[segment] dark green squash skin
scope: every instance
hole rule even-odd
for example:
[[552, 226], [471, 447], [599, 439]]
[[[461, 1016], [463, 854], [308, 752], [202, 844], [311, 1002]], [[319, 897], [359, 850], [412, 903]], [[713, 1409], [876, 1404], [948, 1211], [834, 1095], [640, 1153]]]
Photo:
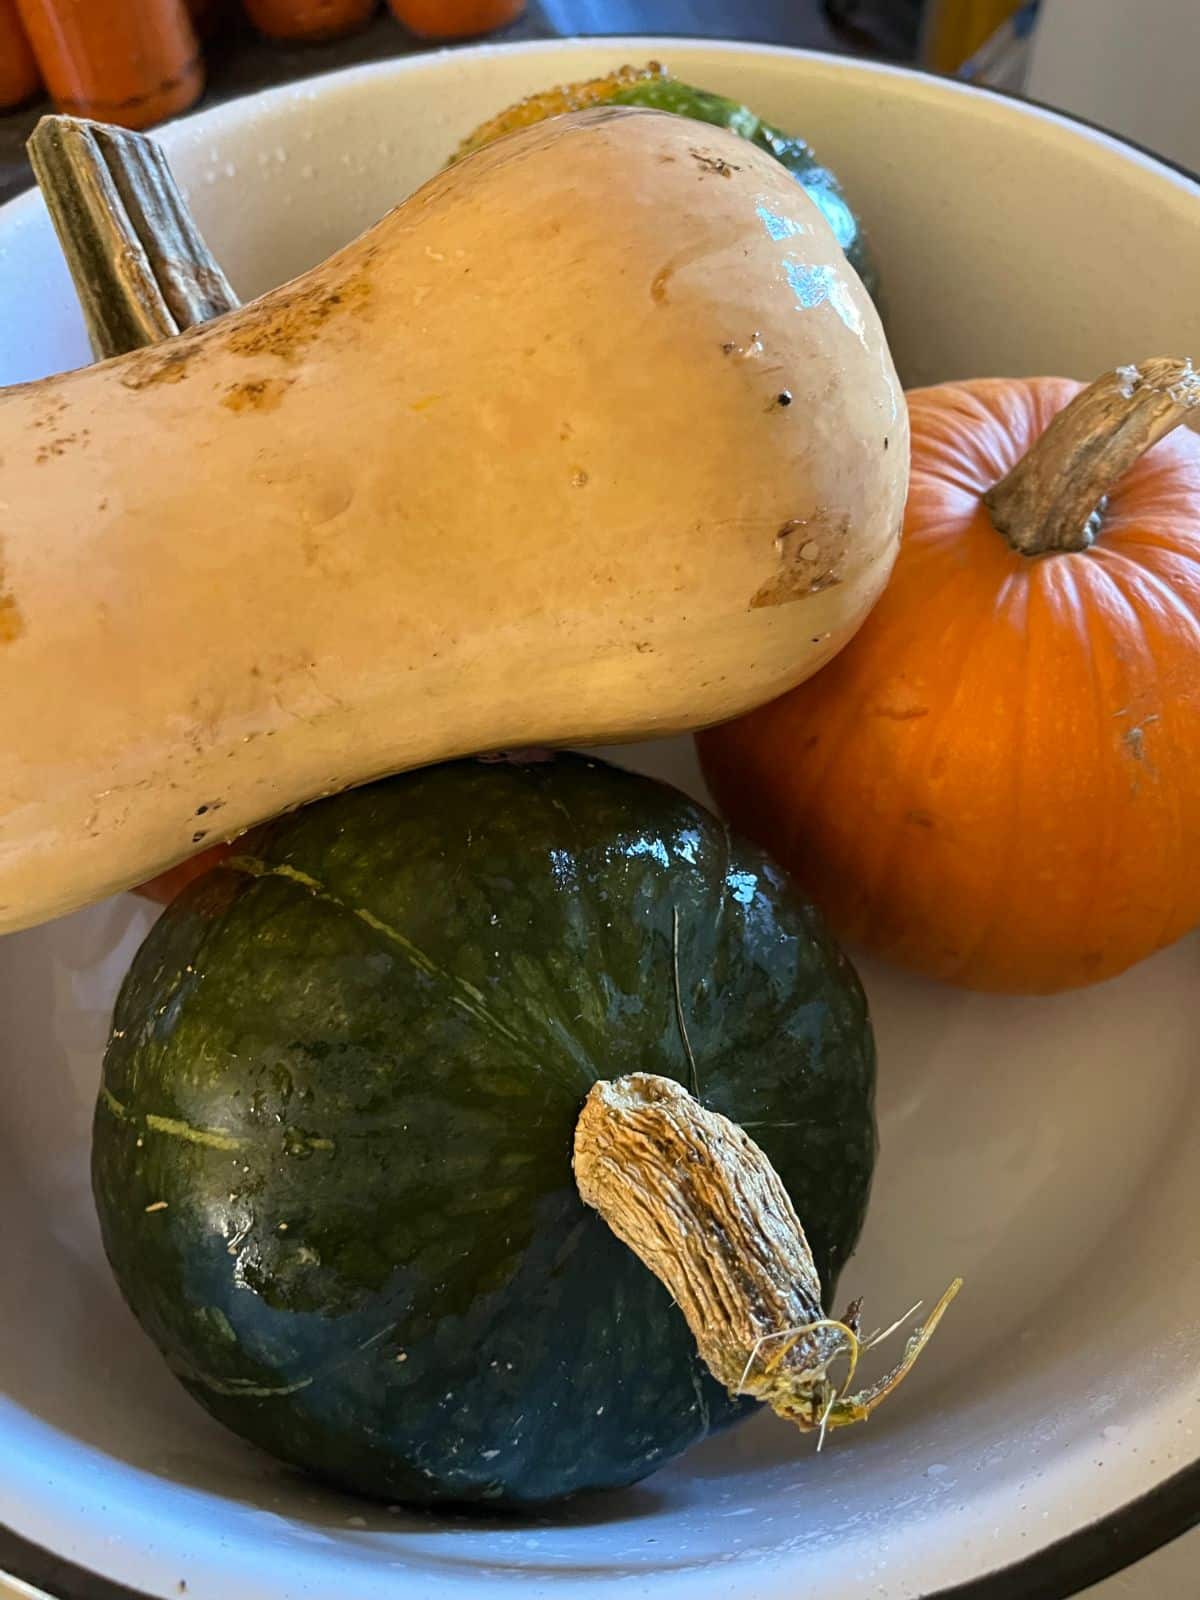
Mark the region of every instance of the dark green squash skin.
[[880, 296], [879, 274], [859, 222], [833, 172], [822, 164], [806, 142], [762, 121], [755, 113], [735, 101], [666, 76], [643, 79], [617, 91], [612, 102], [663, 110], [727, 129], [747, 139], [776, 158], [795, 177], [821, 211], [870, 296], [878, 303]]
[[799, 1208], [827, 1296], [861, 1229], [874, 1157], [874, 1048], [861, 987], [815, 912], [761, 855], [672, 788], [580, 756], [532, 765], [459, 762], [398, 777], [309, 806], [250, 837], [244, 854], [195, 883], [165, 912], [140, 949], [118, 999], [94, 1128], [93, 1183], [107, 1253], [128, 1303], [194, 1397], [243, 1437], [344, 1487], [391, 1500], [525, 1505], [636, 1480], [748, 1408], [712, 1382], [667, 1291], [577, 1198], [570, 1165], [574, 1124], [591, 1082], [639, 1068], [691, 1082], [676, 1011], [672, 951], [677, 914], [680, 994], [703, 1102], [747, 1126], [774, 1163]]

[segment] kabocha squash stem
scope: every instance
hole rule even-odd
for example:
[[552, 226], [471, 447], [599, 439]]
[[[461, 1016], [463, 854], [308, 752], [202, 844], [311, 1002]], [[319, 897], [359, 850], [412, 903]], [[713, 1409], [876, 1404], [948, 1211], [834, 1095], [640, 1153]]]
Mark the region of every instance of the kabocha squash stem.
[[[847, 1395], [862, 1348], [857, 1301], [837, 1320], [821, 1310], [821, 1287], [801, 1222], [783, 1185], [764, 1153], [737, 1124], [703, 1106], [676, 1081], [642, 1072], [593, 1085], [574, 1134], [574, 1171], [580, 1196], [667, 1287], [683, 1313], [710, 1373], [734, 1395], [750, 1395], [805, 1431], [863, 1421], [906, 1375], [959, 1287], [957, 1279], [908, 1343], [902, 1362], [887, 1377], [866, 1391]], [[843, 1358], [849, 1364], [838, 1385], [830, 1370]]]
[[1107, 494], [1147, 449], [1190, 418], [1200, 418], [1200, 377], [1187, 359], [1151, 358], [1136, 366], [1120, 367], [1103, 375], [1060, 411], [1025, 457], [983, 497], [994, 525], [1018, 552], [1027, 555], [1086, 549], [1094, 542], [1102, 522]]
[[175, 335], [237, 307], [238, 299], [198, 231], [159, 145], [141, 134], [72, 117], [52, 115], [41, 118], [26, 148], [68, 264], [97, 359], [124, 354]]

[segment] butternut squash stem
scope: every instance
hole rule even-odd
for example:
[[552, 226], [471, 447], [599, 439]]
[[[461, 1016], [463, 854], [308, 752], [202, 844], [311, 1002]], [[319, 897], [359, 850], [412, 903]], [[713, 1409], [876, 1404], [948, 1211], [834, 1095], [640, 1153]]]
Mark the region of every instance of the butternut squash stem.
[[[576, 1125], [573, 1169], [580, 1196], [667, 1287], [686, 1319], [700, 1355], [715, 1379], [733, 1394], [755, 1397], [802, 1430], [819, 1432], [865, 1420], [907, 1375], [962, 1283], [956, 1278], [925, 1322], [911, 1336], [893, 1372], [861, 1392], [846, 1394], [861, 1353], [887, 1335], [861, 1338], [858, 1301], [839, 1319], [822, 1312], [820, 1283], [804, 1231], [785, 1188], [762, 1150], [736, 1123], [702, 1106], [680, 1083], [656, 1075], [637, 1073], [593, 1085]], [[843, 1359], [847, 1366], [838, 1386], [831, 1371]]]
[[27, 145], [35, 175], [66, 257], [95, 355], [99, 360], [150, 345], [236, 308], [239, 301], [196, 226], [160, 147], [152, 140], [134, 132], [64, 115], [42, 117]]
[[1061, 410], [1021, 461], [983, 497], [995, 527], [1019, 553], [1029, 556], [1089, 548], [1100, 531], [1108, 495], [1138, 458], [1160, 439], [1183, 423], [1200, 428], [1200, 377], [1188, 359], [1149, 358], [1138, 366], [1120, 367], [1103, 375]]

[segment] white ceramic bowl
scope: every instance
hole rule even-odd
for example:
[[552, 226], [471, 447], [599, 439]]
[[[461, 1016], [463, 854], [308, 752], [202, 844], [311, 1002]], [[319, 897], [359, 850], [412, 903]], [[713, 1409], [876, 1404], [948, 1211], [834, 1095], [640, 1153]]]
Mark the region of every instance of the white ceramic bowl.
[[[881, 1161], [865, 1240], [844, 1281], [883, 1320], [961, 1271], [967, 1286], [909, 1385], [868, 1427], [834, 1439], [824, 1454], [768, 1417], [700, 1448], [638, 1488], [535, 1521], [429, 1520], [339, 1498], [278, 1467], [219, 1430], [179, 1389], [121, 1304], [102, 1258], [88, 1189], [88, 1127], [111, 996], [150, 914], [128, 897], [0, 944], [0, 1524], [0, 1565], [60, 1595], [187, 1595], [190, 1600], [424, 1600], [424, 1596], [666, 1596], [909, 1600], [916, 1595], [1047, 1598], [1070, 1593], [1183, 1528], [1200, 1502], [1196, 1410], [1200, 1394], [1200, 1077], [1196, 1027], [1197, 943], [1186, 942], [1109, 986], [1057, 1000], [1011, 1001], [965, 995], [864, 966], [881, 1046]], [[204, 229], [242, 294], [256, 293], [327, 255], [433, 171], [469, 125], [525, 92], [650, 55], [810, 136], [843, 176], [883, 263], [894, 350], [909, 384], [978, 373], [1062, 372], [1081, 376], [1149, 354], [1200, 352], [1200, 186], [1102, 134], [1030, 107], [907, 72], [768, 49], [644, 40], [469, 51], [358, 70], [219, 108], [162, 134]], [[40, 202], [28, 196], [0, 210], [0, 381], [31, 378], [87, 359], [72, 291]], [[687, 744], [631, 751], [629, 760], [696, 785]]]

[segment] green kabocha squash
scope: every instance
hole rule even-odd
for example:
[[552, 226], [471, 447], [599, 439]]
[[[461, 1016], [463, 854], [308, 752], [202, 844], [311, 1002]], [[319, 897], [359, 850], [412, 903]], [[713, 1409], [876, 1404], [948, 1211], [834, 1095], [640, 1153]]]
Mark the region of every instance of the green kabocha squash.
[[[860, 984], [813, 911], [771, 864], [674, 789], [579, 756], [522, 764], [467, 761], [419, 771], [325, 800], [262, 829], [167, 909], [139, 951], [118, 1000], [95, 1119], [93, 1178], [105, 1246], [125, 1297], [190, 1393], [240, 1435], [342, 1487], [401, 1501], [527, 1504], [635, 1480], [763, 1398], [804, 1426], [855, 1419], [875, 1398], [830, 1402], [829, 1363], [857, 1350], [855, 1316], [833, 1323], [819, 1309], [860, 1232], [875, 1152], [872, 1037]], [[695, 1301], [686, 1253], [711, 1250], [737, 1317]], [[798, 1352], [769, 1340], [786, 1326], [804, 1331]], [[671, 1221], [657, 1201], [677, 1186]]]
[[766, 123], [747, 107], [728, 98], [677, 80], [655, 62], [644, 68], [624, 67], [607, 76], [551, 89], [523, 100], [480, 126], [458, 147], [456, 159], [498, 138], [551, 116], [600, 104], [637, 106], [665, 111], [732, 131], [774, 156], [797, 180], [819, 208], [873, 300], [879, 298], [879, 274], [856, 213], [852, 209], [835, 174], [821, 163], [806, 141]]

